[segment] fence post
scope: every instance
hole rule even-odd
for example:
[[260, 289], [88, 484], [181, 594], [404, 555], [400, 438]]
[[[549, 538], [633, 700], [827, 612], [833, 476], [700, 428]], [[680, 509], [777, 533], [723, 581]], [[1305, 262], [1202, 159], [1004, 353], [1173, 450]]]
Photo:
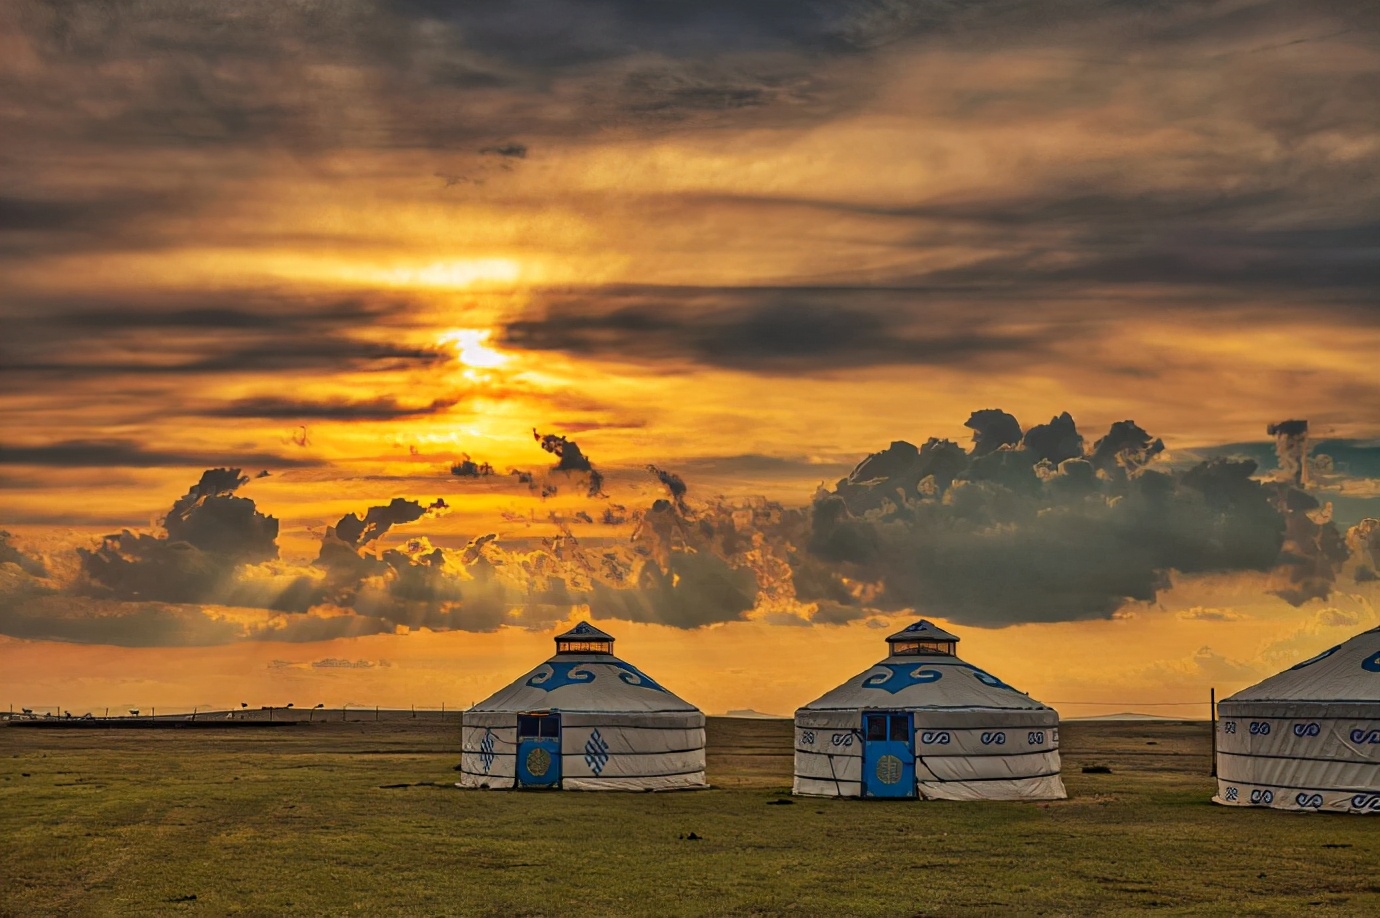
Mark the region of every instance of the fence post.
[[1211, 734], [1212, 738], [1211, 749], [1212, 761], [1210, 775], [1217, 778], [1217, 740], [1215, 694], [1215, 687], [1210, 688], [1210, 712]]

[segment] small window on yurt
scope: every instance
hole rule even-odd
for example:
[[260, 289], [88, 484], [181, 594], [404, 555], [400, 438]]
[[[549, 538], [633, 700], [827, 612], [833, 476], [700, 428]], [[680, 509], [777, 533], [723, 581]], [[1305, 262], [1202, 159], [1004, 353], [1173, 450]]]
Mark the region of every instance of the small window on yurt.
[[557, 653], [589, 653], [612, 654], [612, 641], [602, 640], [558, 640], [557, 645]]
[[899, 641], [892, 644], [892, 655], [916, 655], [931, 654], [954, 655], [954, 643], [946, 641]]

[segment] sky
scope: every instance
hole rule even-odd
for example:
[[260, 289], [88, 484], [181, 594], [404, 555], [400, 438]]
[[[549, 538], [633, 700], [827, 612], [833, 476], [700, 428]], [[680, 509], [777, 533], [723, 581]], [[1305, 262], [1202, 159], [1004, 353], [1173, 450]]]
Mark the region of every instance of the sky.
[[1208, 689], [1226, 695], [1380, 622], [1380, 9], [1368, 2], [1006, 2], [1002, 0], [700, 0], [694, 3], [14, 2], [0, 7], [0, 704], [69, 710], [282, 704], [468, 706], [548, 657], [555, 633], [588, 618], [617, 636], [619, 654], [710, 714], [746, 709], [786, 715], [884, 656], [884, 636], [923, 616], [961, 635], [960, 655], [1073, 717], [1127, 710], [1205, 716]]

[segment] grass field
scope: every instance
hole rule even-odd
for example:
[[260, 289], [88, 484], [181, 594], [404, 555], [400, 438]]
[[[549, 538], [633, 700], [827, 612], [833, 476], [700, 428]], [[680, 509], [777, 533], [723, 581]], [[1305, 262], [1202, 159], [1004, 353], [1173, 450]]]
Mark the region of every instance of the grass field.
[[[1380, 915], [1380, 819], [1223, 808], [1211, 805], [1208, 726], [1153, 723], [1065, 725], [1061, 731], [1069, 801], [1049, 804], [876, 802], [790, 798], [791, 730], [786, 721], [709, 720], [709, 791], [669, 794], [509, 793], [454, 789], [459, 722], [420, 714], [371, 719], [329, 722], [285, 730], [228, 732], [0, 729], [0, 914], [7, 915], [938, 915]], [[1085, 765], [1107, 765], [1112, 774], [1083, 774]]]

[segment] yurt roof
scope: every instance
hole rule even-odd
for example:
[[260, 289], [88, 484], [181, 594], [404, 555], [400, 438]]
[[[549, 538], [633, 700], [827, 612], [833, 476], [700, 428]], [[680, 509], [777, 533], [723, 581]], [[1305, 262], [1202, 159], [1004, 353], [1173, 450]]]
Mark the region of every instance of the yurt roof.
[[565, 640], [615, 641], [613, 636], [585, 621], [581, 621], [567, 631], [556, 636], [555, 641]]
[[1380, 703], [1380, 627], [1362, 633], [1336, 646], [1232, 695], [1223, 701], [1370, 701]]
[[[471, 709], [477, 712], [523, 712], [546, 711], [644, 713], [694, 712], [698, 709], [676, 696], [638, 668], [610, 653], [568, 653], [558, 653]], [[613, 637], [584, 621], [557, 637], [555, 641], [613, 641]]]
[[[1008, 709], [1041, 710], [1047, 707], [989, 673], [953, 655], [943, 654], [921, 654], [900, 656], [891, 655], [805, 706], [808, 710]], [[958, 641], [956, 637], [924, 620], [887, 639], [889, 644], [899, 641]]]
[[887, 638], [888, 643], [915, 641], [958, 642], [960, 638], [924, 619], [921, 619]]

